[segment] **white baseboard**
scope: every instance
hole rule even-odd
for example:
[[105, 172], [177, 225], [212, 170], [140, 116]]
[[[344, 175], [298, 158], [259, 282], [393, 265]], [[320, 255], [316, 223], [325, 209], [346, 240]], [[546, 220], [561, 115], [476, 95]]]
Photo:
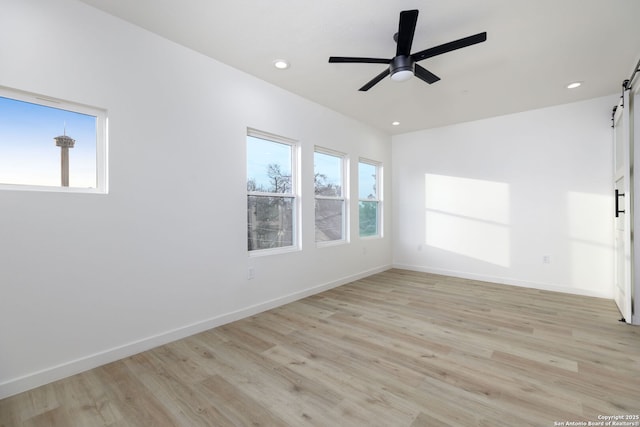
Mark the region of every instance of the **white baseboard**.
[[549, 291], [609, 299], [613, 299], [613, 294], [604, 292], [597, 292], [590, 290], [558, 285], [528, 281], [511, 278], [477, 274], [473, 273], [451, 270], [427, 266], [420, 266], [400, 264], [393, 264], [393, 268], [436, 274], [467, 279], [489, 282], [508, 285]]
[[89, 355], [0, 383], [0, 399], [8, 397], [60, 379], [74, 375], [139, 353], [234, 321], [325, 291], [380, 272], [390, 269], [392, 265], [387, 265], [365, 271], [323, 284], [257, 304], [167, 331], [97, 353]]

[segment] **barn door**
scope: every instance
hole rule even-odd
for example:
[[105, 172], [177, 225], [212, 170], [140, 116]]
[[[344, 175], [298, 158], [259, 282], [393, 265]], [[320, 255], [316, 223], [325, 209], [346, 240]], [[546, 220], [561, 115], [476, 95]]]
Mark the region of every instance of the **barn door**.
[[614, 163], [615, 167], [614, 186], [615, 221], [615, 274], [614, 297], [623, 319], [628, 322], [632, 321], [631, 304], [631, 261], [632, 257], [631, 250], [631, 203], [630, 164], [631, 160], [630, 141], [629, 91], [624, 91], [624, 95], [614, 114], [613, 123]]

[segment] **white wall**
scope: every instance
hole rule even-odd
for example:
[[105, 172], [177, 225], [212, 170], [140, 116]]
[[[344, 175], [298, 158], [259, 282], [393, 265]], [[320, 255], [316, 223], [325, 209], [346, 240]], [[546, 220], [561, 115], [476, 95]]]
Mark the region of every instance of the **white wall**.
[[[0, 191], [0, 398], [8, 395], [279, 304], [388, 268], [391, 262], [390, 199], [386, 204], [385, 238], [361, 241], [357, 236], [357, 191], [351, 190], [351, 244], [316, 249], [314, 242], [313, 151], [314, 144], [348, 153], [355, 185], [358, 155], [383, 162], [390, 177], [391, 151], [390, 136], [72, 0], [0, 0], [0, 85], [108, 109], [109, 125], [110, 192], [106, 195], [8, 191]], [[248, 258], [246, 247], [245, 135], [247, 126], [299, 140], [302, 147], [303, 213], [303, 251], [267, 257]], [[248, 266], [255, 268], [255, 279], [247, 280]], [[390, 195], [389, 179], [384, 193]]]
[[394, 266], [476, 279], [611, 298], [613, 278], [613, 226], [611, 110], [618, 97], [613, 96], [402, 135], [393, 137]]

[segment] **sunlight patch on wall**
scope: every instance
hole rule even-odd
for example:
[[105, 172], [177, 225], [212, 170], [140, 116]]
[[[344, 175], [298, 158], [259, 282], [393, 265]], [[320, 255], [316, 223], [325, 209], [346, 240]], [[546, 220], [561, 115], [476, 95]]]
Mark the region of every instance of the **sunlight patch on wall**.
[[425, 243], [431, 246], [500, 266], [509, 267], [510, 263], [509, 200], [509, 185], [505, 183], [439, 175], [425, 174]]
[[612, 211], [612, 200], [610, 196], [577, 192], [569, 192], [568, 197], [568, 232], [570, 240], [570, 253], [572, 277], [572, 282], [582, 288], [600, 291], [613, 281], [613, 241], [612, 232], [613, 226]]
[[613, 222], [612, 213], [613, 215], [613, 201], [610, 195], [593, 194], [578, 192], [569, 192], [568, 197], [569, 235], [571, 238], [592, 241], [594, 244], [611, 246], [611, 229]]

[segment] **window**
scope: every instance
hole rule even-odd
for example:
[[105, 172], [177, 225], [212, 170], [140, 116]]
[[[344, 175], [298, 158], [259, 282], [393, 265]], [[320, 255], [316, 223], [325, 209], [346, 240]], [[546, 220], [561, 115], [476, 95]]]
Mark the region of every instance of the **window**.
[[0, 187], [7, 189], [32, 189], [58, 191], [106, 192], [106, 114], [104, 110], [0, 87]]
[[344, 177], [345, 163], [344, 155], [319, 148], [315, 148], [314, 157], [315, 210], [315, 230], [316, 242], [326, 242], [345, 241], [346, 231], [346, 210]]
[[248, 205], [248, 251], [258, 251], [280, 248], [297, 249], [297, 199], [296, 170], [297, 164], [296, 145], [293, 141], [280, 137], [249, 129], [247, 137], [247, 183]]
[[359, 176], [358, 186], [359, 194], [359, 233], [360, 237], [382, 236], [381, 223], [381, 215], [382, 211], [381, 206], [382, 201], [380, 187], [382, 180], [382, 166], [376, 162], [361, 159], [359, 162], [358, 176]]

